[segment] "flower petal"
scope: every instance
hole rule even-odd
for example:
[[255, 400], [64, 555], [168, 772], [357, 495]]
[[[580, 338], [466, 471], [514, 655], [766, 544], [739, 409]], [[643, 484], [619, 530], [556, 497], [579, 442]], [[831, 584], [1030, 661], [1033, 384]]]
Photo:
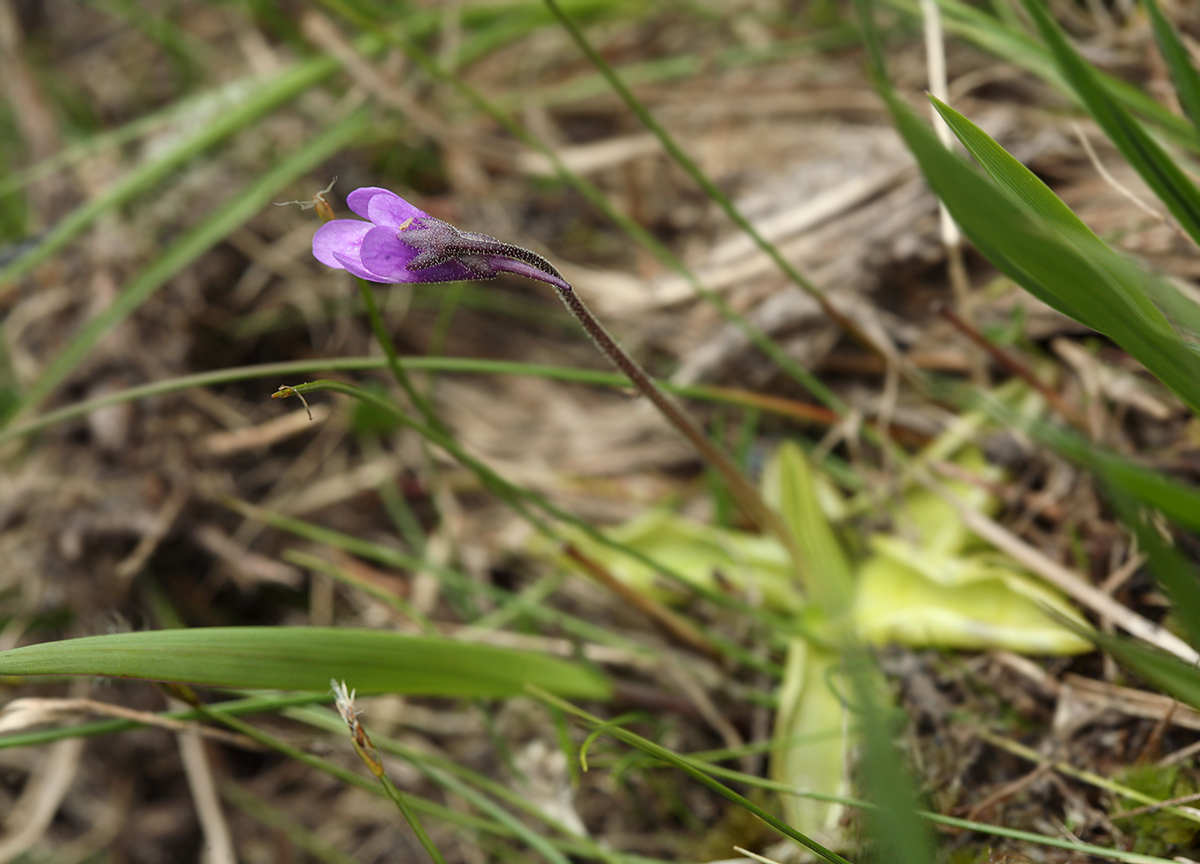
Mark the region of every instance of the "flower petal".
[[486, 279], [495, 276], [494, 272], [481, 274], [478, 269], [474, 270], [455, 259], [418, 270], [409, 270], [408, 265], [417, 254], [417, 249], [399, 239], [394, 229], [377, 228], [368, 232], [363, 241], [361, 255], [362, 266], [375, 273], [374, 281], [393, 283], [431, 283]]
[[341, 270], [344, 266], [334, 255], [338, 254], [353, 259], [359, 258], [362, 239], [372, 227], [371, 223], [354, 220], [334, 220], [320, 227], [313, 237], [312, 246], [314, 256], [322, 263]]
[[377, 196], [382, 195], [389, 197], [399, 197], [389, 190], [378, 187], [362, 187], [351, 192], [347, 197], [347, 204], [353, 212], [364, 218], [369, 218], [368, 210], [371, 199]]
[[373, 227], [364, 238], [361, 250], [361, 262], [365, 268], [377, 274], [376, 281], [391, 283], [404, 283], [421, 281], [414, 272], [408, 270], [407, 266], [416, 253], [415, 249], [398, 239], [396, 229], [388, 227]]
[[334, 257], [339, 262], [337, 266], [341, 267], [349, 272], [353, 275], [365, 280], [376, 283], [389, 281], [376, 274], [373, 273], [364, 267], [359, 259], [335, 252]]
[[378, 226], [399, 229], [406, 227], [414, 221], [429, 217], [427, 213], [417, 208], [399, 196], [389, 192], [385, 195], [375, 194], [369, 198], [367, 205], [367, 214], [369, 219]]

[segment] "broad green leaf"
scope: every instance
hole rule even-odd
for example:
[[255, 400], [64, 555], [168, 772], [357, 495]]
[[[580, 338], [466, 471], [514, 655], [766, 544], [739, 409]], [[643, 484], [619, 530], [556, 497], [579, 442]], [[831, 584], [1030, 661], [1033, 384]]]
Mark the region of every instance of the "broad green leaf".
[[[1083, 628], [1086, 624], [1058, 593], [1016, 569], [1008, 560], [989, 550], [968, 530], [956, 506], [929, 490], [915, 487], [893, 508], [895, 526], [891, 533], [873, 535], [869, 541], [874, 554], [859, 567], [855, 599], [855, 623], [859, 636], [867, 642], [977, 650], [995, 648], [1034, 654], [1075, 654], [1091, 650], [1093, 645], [1046, 614], [1045, 608]], [[989, 464], [976, 446], [959, 444], [957, 453], [945, 453], [942, 458], [952, 458], [957, 469], [974, 475], [980, 481], [954, 480], [943, 483], [963, 506], [984, 513], [999, 506], [988, 486], [1001, 478], [1001, 472]], [[957, 439], [952, 430], [934, 442], [921, 455], [944, 452], [943, 439]], [[961, 422], [969, 423], [973, 415], [965, 415]]]
[[[580, 532], [568, 532], [571, 542], [623, 581], [657, 600], [668, 602], [681, 599], [681, 586], [668, 581], [648, 561], [661, 562], [690, 585], [720, 591], [723, 583], [735, 586], [738, 592], [761, 600], [768, 608], [796, 614], [803, 606], [804, 598], [792, 575], [792, 566], [787, 552], [775, 538], [700, 523], [665, 509], [655, 509], [605, 533], [617, 547], [600, 544]], [[624, 553], [622, 549], [641, 553], [641, 560]]]
[[1113, 260], [1113, 252], [1035, 175], [968, 119], [935, 98], [929, 97], [932, 103], [969, 152], [998, 184], [1049, 230], [1070, 239], [1082, 250], [1101, 263], [1106, 262], [1119, 274], [1124, 273], [1118, 284], [1128, 286], [1127, 295], [1151, 323], [1160, 328], [1164, 339], [1178, 341], [1177, 332], [1187, 333], [1193, 343], [1200, 341], [1200, 305], [1165, 278], [1139, 270], [1119, 255]]
[[1059, 595], [1034, 580], [1005, 567], [989, 564], [985, 556], [942, 558], [926, 556], [919, 547], [876, 536], [872, 541], [878, 553], [860, 568], [855, 614], [858, 632], [865, 641], [877, 644], [896, 642], [912, 646], [983, 650], [1000, 648], [1021, 653], [1063, 655], [1086, 653], [1094, 646], [1046, 614], [1045, 607], [1084, 626], [1084, 622]]
[[333, 678], [362, 693], [394, 693], [464, 697], [501, 697], [521, 694], [528, 683], [569, 698], [609, 698], [611, 687], [602, 675], [580, 665], [544, 655], [438, 638], [367, 630], [310, 627], [239, 627], [181, 629], [104, 635], [25, 646], [0, 653], [0, 675], [96, 675], [157, 680], [225, 688], [318, 691], [328, 690]]
[[[967, 549], [974, 538], [953, 505], [940, 496], [925, 488], [915, 488], [903, 495], [903, 500], [893, 511], [896, 538], [915, 538], [923, 556], [941, 558], [955, 556]], [[998, 502], [987, 486], [1002, 479], [1003, 472], [989, 464], [979, 448], [970, 446], [953, 455], [953, 462], [958, 468], [969, 472], [981, 482], [948, 481], [944, 484], [966, 506], [983, 513], [993, 513], [998, 507]]]
[[1200, 243], [1200, 192], [1188, 177], [1127, 109], [1102, 86], [1093, 69], [1070, 45], [1047, 9], [1044, 0], [1022, 0], [1023, 5], [1049, 47], [1063, 75], [1094, 120], [1102, 127], [1110, 139], [1170, 211], [1193, 240]]
[[[847, 731], [850, 726], [845, 700], [846, 683], [841, 668], [843, 656], [799, 637], [789, 640], [784, 677], [778, 692], [779, 705], [774, 734], [778, 746], [771, 759], [770, 771], [772, 779], [802, 791], [841, 796], [848, 794], [847, 756], [855, 744]], [[846, 833], [839, 824], [843, 809], [842, 805], [806, 797], [784, 796], [782, 802], [787, 823], [829, 848], [840, 849], [847, 845]]]
[[[812, 571], [804, 574], [807, 591], [819, 616], [832, 625], [833, 648], [806, 639], [790, 639], [774, 734], [778, 746], [771, 757], [771, 777], [803, 790], [844, 795], [847, 769], [846, 757], [857, 742], [850, 734], [844, 699], [847, 683], [841, 674], [843, 629], [853, 603], [854, 586], [850, 564], [819, 502], [819, 489], [807, 456], [794, 442], [786, 442], [779, 447], [763, 474], [764, 497], [778, 508], [788, 529], [805, 553]], [[783, 800], [788, 822], [831, 848], [845, 847], [847, 837], [839, 825], [842, 808], [826, 801], [789, 797]]]
[[1160, 52], [1168, 64], [1180, 104], [1194, 126], [1200, 129], [1200, 78], [1192, 65], [1189, 52], [1172, 25], [1163, 14], [1157, 0], [1145, 0], [1145, 7], [1149, 17]]

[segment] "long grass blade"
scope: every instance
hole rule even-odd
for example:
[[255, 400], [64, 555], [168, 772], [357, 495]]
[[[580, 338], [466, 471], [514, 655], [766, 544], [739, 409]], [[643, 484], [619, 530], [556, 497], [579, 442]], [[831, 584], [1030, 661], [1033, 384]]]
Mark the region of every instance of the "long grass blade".
[[688, 759], [672, 751], [618, 726], [604, 721], [548, 693], [529, 688], [532, 694], [565, 712], [580, 719], [594, 729], [594, 734], [600, 734], [615, 738], [685, 773], [706, 787], [741, 807], [787, 837], [802, 845], [818, 858], [833, 864], [851, 864], [845, 858], [796, 830], [761, 807], [715, 779]]
[[1154, 279], [1109, 249], [1082, 236], [1072, 223], [1046, 224], [1053, 211], [1033, 211], [1022, 199], [987, 181], [958, 156], [945, 150], [927, 125], [884, 84], [881, 91], [900, 132], [935, 192], [945, 203], [965, 234], [996, 267], [1038, 298], [1113, 339], [1175, 392], [1194, 412], [1200, 412], [1200, 379], [1195, 375], [1200, 349], [1172, 334], [1158, 310], [1150, 311], [1145, 302], [1146, 284]]
[[[1045, 45], [1033, 38], [1010, 16], [1002, 21], [984, 11], [956, 0], [937, 0], [943, 14], [943, 22], [946, 29], [959, 35], [986, 50], [1027, 70], [1057, 87], [1068, 95], [1073, 95]], [[1172, 113], [1148, 94], [1129, 83], [1099, 71], [1094, 71], [1095, 77], [1113, 98], [1144, 119], [1167, 139], [1194, 152], [1200, 152], [1200, 144], [1194, 128], [1188, 120]], [[886, 0], [889, 4], [915, 16], [920, 13], [914, 0]], [[1002, 0], [998, 5], [1003, 9], [1008, 0]]]
[[1192, 64], [1189, 51], [1170, 22], [1163, 13], [1157, 0], [1144, 0], [1145, 6], [1160, 52], [1168, 65], [1180, 104], [1185, 113], [1195, 126], [1200, 130], [1200, 78]]
[[334, 124], [270, 170], [186, 234], [144, 271], [124, 287], [113, 303], [84, 326], [67, 347], [45, 370], [23, 395], [15, 412], [17, 416], [40, 403], [68, 376], [109, 330], [145, 302], [159, 287], [267, 205], [280, 190], [356, 139], [360, 139], [370, 130], [370, 115], [363, 110]]
[[608, 698], [611, 686], [601, 674], [577, 664], [539, 654], [438, 638], [368, 630], [309, 627], [218, 627], [122, 633], [30, 645], [0, 653], [0, 675], [96, 675], [168, 681], [235, 689], [328, 690], [330, 679], [353, 680], [360, 693], [386, 692], [465, 697], [499, 697], [517, 695], [529, 683], [572, 698]]
[[1125, 157], [1175, 217], [1194, 242], [1200, 243], [1200, 191], [1132, 114], [1101, 85], [1092, 68], [1068, 42], [1042, 0], [1022, 0], [1023, 5], [1049, 47], [1063, 75], [1087, 110]]
[[[940, 100], [930, 96], [931, 102], [964, 146], [999, 186], [1050, 233], [1076, 245], [1083, 254], [1117, 272], [1113, 287], [1124, 290], [1125, 297], [1137, 307], [1147, 324], [1155, 327], [1166, 338], [1174, 338], [1175, 334], [1166, 318], [1142, 288], [1156, 281], [1150, 273], [1135, 273], [1041, 180], [971, 121]], [[1078, 299], [1081, 311], [1088, 312], [1088, 297], [1081, 295]], [[1072, 286], [1064, 286], [1059, 293], [1064, 296]], [[1078, 293], [1088, 292], [1087, 286], [1080, 286]], [[1097, 329], [1102, 329], [1105, 323], [1102, 319], [1099, 326], [1090, 324]]]
[[1200, 669], [1178, 658], [1129, 639], [1090, 631], [1087, 636], [1124, 666], [1137, 674], [1156, 687], [1183, 703], [1200, 710]]
[[60, 222], [27, 253], [0, 270], [0, 289], [51, 258], [100, 217], [148, 190], [192, 159], [243, 129], [277, 107], [295, 98], [337, 71], [339, 65], [330, 57], [318, 57], [303, 62], [267, 82], [245, 82], [244, 90], [250, 97], [216, 113], [212, 121], [198, 127], [197, 134], [142, 165], [108, 189], [105, 193], [79, 207]]

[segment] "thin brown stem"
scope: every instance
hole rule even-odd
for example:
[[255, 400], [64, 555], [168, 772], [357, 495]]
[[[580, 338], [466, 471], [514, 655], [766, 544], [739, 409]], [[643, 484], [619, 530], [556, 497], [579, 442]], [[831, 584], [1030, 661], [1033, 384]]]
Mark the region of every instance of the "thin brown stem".
[[562, 552], [589, 576], [651, 619], [674, 640], [719, 662], [722, 657], [720, 650], [698, 630], [695, 624], [674, 612], [644, 592], [621, 580], [596, 560], [584, 553], [571, 543], [566, 543]]
[[949, 308], [943, 308], [938, 312], [943, 318], [988, 355], [1006, 371], [1019, 377], [1040, 394], [1070, 423], [1078, 429], [1087, 432], [1087, 420], [1055, 390], [1039, 379], [1032, 369], [1022, 362], [990, 341], [971, 323]]
[[650, 375], [620, 346], [572, 288], [564, 282], [552, 282], [561, 300], [602, 352], [688, 441], [693, 445], [707, 464], [721, 475], [739, 508], [759, 529], [774, 534], [787, 548], [798, 566], [803, 567], [805, 559], [780, 517], [765, 502], [755, 487], [720, 448], [713, 442], [679, 404], [661, 389]]

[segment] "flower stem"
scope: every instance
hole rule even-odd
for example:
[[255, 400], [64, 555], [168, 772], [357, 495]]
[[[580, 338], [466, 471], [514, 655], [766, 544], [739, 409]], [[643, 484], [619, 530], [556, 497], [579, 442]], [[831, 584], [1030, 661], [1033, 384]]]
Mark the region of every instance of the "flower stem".
[[767, 505], [758, 491], [727, 455], [714, 443], [676, 401], [666, 394], [649, 374], [620, 346], [568, 283], [551, 282], [564, 305], [580, 323], [599, 349], [689, 442], [693, 445], [702, 457], [725, 481], [732, 496], [742, 511], [759, 529], [774, 534], [791, 553], [796, 565], [803, 568], [805, 559], [780, 517]]

